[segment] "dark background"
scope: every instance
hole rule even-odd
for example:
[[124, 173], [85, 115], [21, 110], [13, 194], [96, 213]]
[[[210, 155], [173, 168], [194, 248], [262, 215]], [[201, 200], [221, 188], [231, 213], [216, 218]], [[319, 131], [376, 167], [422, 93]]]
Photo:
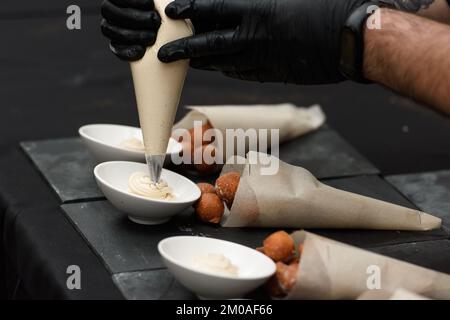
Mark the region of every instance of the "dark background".
[[[28, 1], [2, 0], [0, 7], [0, 80], [1, 126], [0, 147], [13, 147], [23, 140], [73, 136], [82, 124], [97, 122], [113, 122], [138, 124], [130, 73], [127, 63], [118, 61], [109, 51], [107, 42], [102, 36], [99, 29], [99, 0], [52, 1]], [[385, 174], [412, 172], [448, 168], [450, 156], [450, 127], [448, 119], [414, 102], [375, 85], [361, 85], [350, 83], [321, 86], [299, 86], [279, 84], [260, 84], [228, 79], [220, 74], [191, 70], [186, 83], [181, 104], [241, 104], [290, 102], [300, 105], [321, 104], [327, 114], [329, 123]], [[79, 4], [82, 10], [82, 29], [70, 31], [66, 28], [66, 9], [69, 4]]]
[[[0, 158], [18, 151], [19, 141], [75, 136], [79, 127], [84, 124], [97, 122], [130, 124], [134, 125], [138, 123], [130, 72], [127, 64], [119, 61], [109, 52], [107, 42], [100, 33], [99, 0], [53, 0], [31, 1], [1, 0], [0, 8]], [[450, 125], [449, 119], [409, 99], [398, 95], [376, 85], [361, 85], [350, 83], [322, 86], [295, 86], [291, 85], [251, 83], [229, 79], [219, 74], [190, 70], [180, 104], [250, 104], [291, 102], [303, 106], [318, 103], [323, 107], [328, 117], [328, 124], [334, 128], [386, 175], [393, 174], [448, 169], [450, 162]], [[70, 31], [66, 27], [66, 7], [71, 4], [78, 4], [82, 10], [82, 29]], [[3, 214], [8, 208], [2, 207], [0, 198], [0, 227], [4, 227]], [[28, 183], [26, 177], [17, 178], [17, 188]], [[1, 162], [0, 171], [8, 171], [10, 163]]]

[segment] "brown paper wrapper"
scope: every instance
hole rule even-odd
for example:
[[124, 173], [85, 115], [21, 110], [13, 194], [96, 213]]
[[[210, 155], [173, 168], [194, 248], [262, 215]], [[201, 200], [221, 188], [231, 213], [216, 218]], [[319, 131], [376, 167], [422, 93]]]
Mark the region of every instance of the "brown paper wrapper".
[[[382, 290], [388, 292], [393, 292], [399, 288], [434, 299], [450, 299], [450, 276], [445, 274], [421, 267], [405, 262], [377, 254], [303, 231], [298, 231], [291, 234], [297, 245], [303, 242], [303, 249], [298, 270], [296, 283], [286, 298], [291, 299], [355, 299], [368, 290]], [[371, 289], [368, 285], [369, 277], [374, 273], [367, 271], [375, 266], [379, 271], [379, 289]]]
[[399, 288], [392, 292], [383, 290], [369, 290], [360, 295], [357, 300], [431, 300], [426, 297], [412, 292], [401, 288]]
[[[242, 174], [232, 207], [224, 216], [220, 224], [225, 227], [264, 227], [287, 228], [338, 228], [361, 229], [400, 230], [427, 230], [439, 228], [441, 224], [441, 219], [420, 211], [408, 208], [330, 187], [317, 180], [310, 172], [303, 168], [290, 165], [272, 156], [254, 152], [249, 152], [246, 160], [243, 164], [236, 164], [238, 157], [229, 158], [222, 171], [222, 174], [231, 171], [237, 171]], [[272, 166], [277, 162], [279, 167], [276, 174], [268, 175], [263, 173], [271, 165], [264, 163], [269, 159]], [[262, 162], [248, 159], [267, 159]]]
[[300, 136], [317, 129], [325, 122], [325, 115], [319, 105], [314, 105], [307, 108], [303, 107], [297, 107], [292, 104], [281, 104], [277, 105], [273, 105], [221, 106], [189, 106], [190, 111], [184, 118], [174, 125], [174, 129], [182, 128], [186, 129], [190, 129], [194, 126], [194, 121], [209, 121], [214, 128], [220, 130], [225, 138], [225, 129], [241, 129], [245, 130], [250, 129], [269, 129], [280, 129], [279, 138], [281, 142]]

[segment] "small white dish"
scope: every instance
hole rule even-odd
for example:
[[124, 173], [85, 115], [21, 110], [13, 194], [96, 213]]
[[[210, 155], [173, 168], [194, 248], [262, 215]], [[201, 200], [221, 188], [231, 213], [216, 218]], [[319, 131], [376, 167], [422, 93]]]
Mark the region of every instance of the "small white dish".
[[[274, 275], [276, 268], [275, 263], [269, 258], [263, 254], [251, 248], [228, 241], [204, 237], [188, 236], [178, 236], [165, 239], [159, 242], [158, 249], [166, 266], [178, 281], [187, 288], [198, 295], [202, 299], [228, 299], [239, 298], [255, 289], [266, 282], [270, 276]], [[221, 254], [230, 260], [232, 264], [238, 267], [238, 276], [231, 276], [212, 273], [200, 270], [195, 266], [194, 259], [199, 256], [211, 254]]]
[[[144, 151], [135, 150], [126, 148], [120, 145], [124, 140], [132, 138], [142, 141], [142, 132], [140, 128], [122, 125], [108, 124], [91, 124], [83, 126], [79, 129], [79, 134], [87, 147], [91, 153], [99, 163], [109, 161], [126, 161], [145, 162], [145, 156]], [[182, 150], [182, 145], [172, 138], [170, 138], [167, 151], [166, 162], [170, 160], [172, 154], [179, 154]]]
[[128, 187], [128, 180], [132, 173], [139, 172], [147, 172], [149, 167], [145, 164], [135, 162], [115, 161], [101, 163], [94, 168], [95, 178], [99, 187], [107, 199], [117, 208], [127, 214], [131, 221], [141, 224], [146, 224], [150, 225], [163, 223], [193, 204], [201, 195], [200, 189], [191, 181], [183, 176], [163, 168], [161, 177], [173, 190], [174, 199], [166, 200], [152, 199], [131, 193]]

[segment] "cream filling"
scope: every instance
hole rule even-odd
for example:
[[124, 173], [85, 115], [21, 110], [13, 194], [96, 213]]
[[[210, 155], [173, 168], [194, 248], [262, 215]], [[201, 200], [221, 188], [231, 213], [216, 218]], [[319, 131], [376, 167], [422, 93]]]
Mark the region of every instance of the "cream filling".
[[230, 260], [222, 254], [208, 253], [210, 254], [195, 257], [194, 260], [193, 266], [198, 269], [204, 271], [210, 272], [215, 274], [233, 276], [238, 276], [238, 267], [232, 264]]
[[131, 138], [126, 139], [122, 140], [119, 144], [119, 147], [130, 150], [135, 151], [144, 152], [144, 145], [142, 141], [142, 140], [133, 137]]
[[131, 193], [152, 199], [171, 200], [174, 198], [173, 192], [166, 182], [162, 180], [156, 184], [152, 182], [148, 174], [141, 172], [134, 172], [130, 177], [128, 183], [129, 189]]

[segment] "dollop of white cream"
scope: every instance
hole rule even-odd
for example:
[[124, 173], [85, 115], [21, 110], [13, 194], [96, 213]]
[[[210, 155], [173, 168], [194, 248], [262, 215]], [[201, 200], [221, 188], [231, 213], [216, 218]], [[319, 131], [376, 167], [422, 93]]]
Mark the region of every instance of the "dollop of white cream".
[[210, 253], [209, 254], [195, 257], [194, 260], [193, 266], [198, 269], [204, 271], [210, 272], [215, 274], [233, 276], [238, 276], [238, 267], [232, 264], [230, 260], [222, 254]]
[[154, 199], [171, 200], [174, 198], [172, 189], [168, 186], [166, 182], [162, 180], [156, 184], [150, 179], [149, 175], [143, 172], [134, 172], [130, 177], [128, 183], [129, 188], [131, 193], [150, 198]]
[[119, 144], [119, 147], [130, 150], [135, 151], [144, 152], [144, 145], [142, 141], [142, 140], [133, 137], [131, 138], [126, 139], [122, 140]]

